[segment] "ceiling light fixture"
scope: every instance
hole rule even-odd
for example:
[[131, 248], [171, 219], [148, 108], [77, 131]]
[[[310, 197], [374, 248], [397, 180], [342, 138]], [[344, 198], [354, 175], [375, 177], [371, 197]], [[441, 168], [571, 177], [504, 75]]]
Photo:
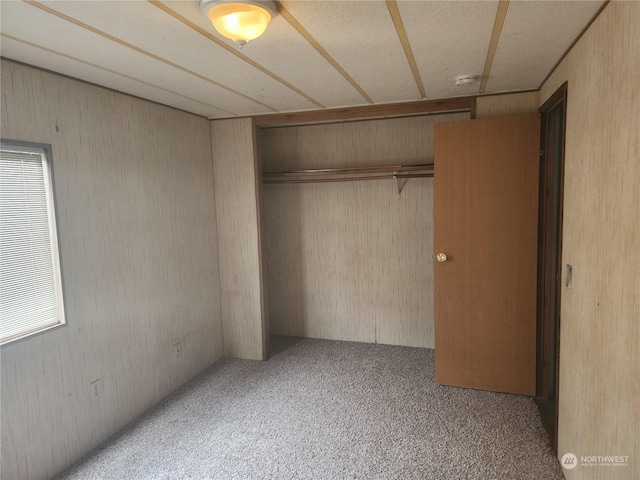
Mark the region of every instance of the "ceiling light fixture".
[[208, 17], [217, 31], [223, 36], [232, 40], [241, 48], [248, 42], [262, 35], [272, 17], [278, 13], [274, 1], [240, 0], [200, 0], [200, 8]]

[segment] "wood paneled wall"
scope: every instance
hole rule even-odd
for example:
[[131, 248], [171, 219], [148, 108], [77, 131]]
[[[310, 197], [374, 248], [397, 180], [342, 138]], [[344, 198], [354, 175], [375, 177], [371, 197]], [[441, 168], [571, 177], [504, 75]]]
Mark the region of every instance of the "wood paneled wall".
[[[266, 279], [269, 288], [268, 307], [272, 332], [277, 334], [427, 347], [433, 347], [433, 179], [418, 178], [402, 181], [402, 194], [398, 195], [393, 180], [315, 184], [264, 184]], [[260, 139], [265, 171], [431, 163], [433, 158], [433, 126], [435, 122], [469, 119], [469, 114], [452, 114], [333, 124], [262, 129]]]
[[[52, 144], [59, 234], [68, 326], [1, 347], [2, 479], [50, 478], [76, 461], [179, 386], [222, 356], [222, 339], [209, 122], [205, 119], [14, 63], [2, 61], [2, 138]], [[92, 399], [90, 382], [102, 380], [102, 394]], [[181, 358], [175, 358], [172, 345], [181, 342]]]
[[498, 117], [503, 116], [518, 115], [537, 112], [539, 107], [538, 102], [538, 91], [526, 92], [486, 96], [481, 96], [476, 99], [476, 118]]
[[260, 169], [257, 163], [255, 132], [251, 118], [211, 121], [211, 135], [217, 215], [220, 278], [222, 301], [222, 314], [225, 356], [260, 360], [266, 357], [266, 347], [263, 336], [264, 310], [261, 280], [262, 262], [260, 252]]
[[613, 1], [608, 5], [542, 88], [540, 98], [540, 105], [564, 82], [568, 80], [563, 245], [562, 262], [573, 266], [573, 284], [571, 288], [563, 287], [561, 295], [561, 316], [558, 456], [569, 452], [579, 456], [606, 455], [629, 456], [628, 467], [579, 467], [565, 471], [566, 479], [640, 479], [640, 214], [640, 90], [637, 85], [640, 74], [640, 3]]

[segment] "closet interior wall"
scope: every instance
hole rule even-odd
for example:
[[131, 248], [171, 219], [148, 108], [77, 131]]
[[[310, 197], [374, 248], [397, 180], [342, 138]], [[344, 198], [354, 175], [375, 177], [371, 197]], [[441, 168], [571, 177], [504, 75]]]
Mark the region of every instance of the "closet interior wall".
[[[267, 306], [272, 334], [413, 346], [434, 348], [433, 307], [433, 178], [411, 178], [400, 180], [401, 194], [391, 179], [350, 182], [263, 185], [266, 279], [269, 289]], [[264, 128], [260, 131], [260, 147], [264, 172], [277, 172], [293, 170], [423, 164], [433, 162], [433, 132], [435, 123], [469, 119], [469, 112], [317, 125]]]

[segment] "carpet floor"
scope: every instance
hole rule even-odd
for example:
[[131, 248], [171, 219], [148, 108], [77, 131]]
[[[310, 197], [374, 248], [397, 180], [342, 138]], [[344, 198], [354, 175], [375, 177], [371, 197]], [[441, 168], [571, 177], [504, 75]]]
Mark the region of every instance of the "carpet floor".
[[77, 479], [324, 479], [518, 480], [559, 480], [564, 478], [558, 462], [552, 453], [534, 401], [528, 397], [436, 385], [433, 350], [370, 344], [281, 337], [274, 339], [274, 355], [267, 363], [223, 358], [59, 477], [66, 480]]

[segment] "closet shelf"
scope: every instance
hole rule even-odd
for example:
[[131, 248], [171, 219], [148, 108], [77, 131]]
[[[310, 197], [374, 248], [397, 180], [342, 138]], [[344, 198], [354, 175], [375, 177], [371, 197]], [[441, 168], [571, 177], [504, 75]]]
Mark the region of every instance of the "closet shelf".
[[366, 167], [331, 169], [303, 170], [279, 172], [264, 172], [263, 177], [263, 183], [311, 183], [334, 182], [356, 181], [390, 179], [401, 179], [410, 178], [433, 177], [433, 164], [421, 164], [421, 165]]

